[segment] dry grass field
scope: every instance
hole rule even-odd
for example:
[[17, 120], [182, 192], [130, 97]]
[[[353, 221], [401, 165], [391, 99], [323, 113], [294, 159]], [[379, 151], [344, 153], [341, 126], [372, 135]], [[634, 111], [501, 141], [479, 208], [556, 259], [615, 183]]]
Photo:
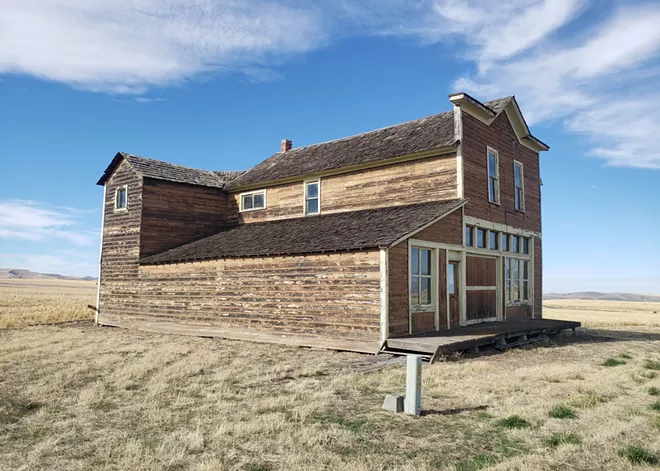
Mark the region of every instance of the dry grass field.
[[587, 300], [565, 300], [547, 300], [543, 302], [544, 310], [543, 317], [581, 321], [584, 327], [624, 326], [649, 326], [660, 327], [660, 303], [644, 302]]
[[[660, 464], [660, 329], [650, 324], [631, 326], [635, 314], [627, 313], [618, 326], [611, 317], [606, 326], [578, 329], [578, 336], [563, 336], [545, 344], [490, 356], [456, 359], [423, 367], [423, 417], [388, 413], [380, 409], [385, 393], [403, 393], [405, 380], [403, 363], [389, 364], [374, 372], [374, 356], [264, 344], [145, 333], [93, 326], [90, 322], [0, 330], [0, 469], [91, 470], [449, 470], [638, 470]], [[580, 311], [572, 303], [569, 317], [580, 320]], [[562, 317], [560, 310], [546, 309], [554, 317]]]
[[22, 327], [30, 325], [88, 319], [93, 318], [93, 311], [89, 310], [86, 305], [96, 305], [96, 281], [69, 281], [41, 279], [0, 279], [0, 329]]

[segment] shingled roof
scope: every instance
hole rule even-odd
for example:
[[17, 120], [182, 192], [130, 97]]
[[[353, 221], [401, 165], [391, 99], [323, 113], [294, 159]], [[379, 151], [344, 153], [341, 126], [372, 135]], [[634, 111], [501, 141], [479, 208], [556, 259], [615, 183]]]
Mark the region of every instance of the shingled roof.
[[239, 257], [265, 256], [303, 254], [364, 249], [388, 246], [437, 219], [461, 207], [467, 200], [453, 200], [432, 202], [402, 206], [330, 214], [264, 222], [243, 224], [229, 228], [209, 237], [142, 259], [142, 264], [158, 264]]
[[218, 188], [225, 188], [228, 183], [244, 172], [240, 171], [211, 171], [192, 168], [139, 156], [122, 152], [118, 152], [97, 183], [99, 185], [104, 185], [116, 168], [124, 159], [130, 164], [133, 169], [144, 177], [181, 183]]
[[[438, 114], [360, 134], [323, 143], [297, 148], [284, 152], [278, 152], [238, 177], [229, 184], [229, 189], [239, 187], [337, 169], [344, 167], [415, 154], [456, 145], [454, 131], [454, 116], [452, 111]], [[498, 115], [513, 97], [506, 97], [483, 103]]]

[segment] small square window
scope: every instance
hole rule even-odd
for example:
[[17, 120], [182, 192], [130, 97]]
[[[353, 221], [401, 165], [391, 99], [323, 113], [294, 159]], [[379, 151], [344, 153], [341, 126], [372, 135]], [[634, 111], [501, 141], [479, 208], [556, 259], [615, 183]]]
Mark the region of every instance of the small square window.
[[485, 229], [477, 228], [477, 247], [480, 248], [486, 248], [486, 233]]
[[498, 248], [498, 237], [499, 233], [495, 231], [490, 231], [489, 234], [490, 234], [489, 239], [489, 248], [493, 250], [497, 250]]
[[265, 209], [266, 199], [265, 190], [261, 190], [256, 192], [246, 193], [241, 195], [241, 211], [249, 211], [261, 209]]
[[465, 226], [465, 245], [470, 247], [474, 245], [473, 238], [473, 227], [469, 226]]
[[117, 188], [116, 192], [115, 203], [115, 209], [127, 209], [127, 187], [125, 186], [123, 187]]

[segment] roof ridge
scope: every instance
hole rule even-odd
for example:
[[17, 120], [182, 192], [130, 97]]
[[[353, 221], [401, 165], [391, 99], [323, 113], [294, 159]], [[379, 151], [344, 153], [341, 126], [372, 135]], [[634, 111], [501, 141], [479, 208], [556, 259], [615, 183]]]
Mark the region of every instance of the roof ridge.
[[414, 119], [386, 126], [352, 135], [330, 140], [299, 147], [292, 148], [291, 150], [284, 152], [279, 152], [273, 155], [275, 155], [306, 149], [331, 143], [338, 142], [373, 133], [393, 128], [410, 124], [416, 122], [435, 117], [441, 116], [441, 115], [453, 113], [453, 111], [446, 111], [437, 113]]
[[190, 170], [205, 172], [212, 174], [215, 174], [215, 171], [193, 167], [188, 166], [169, 162], [163, 160], [155, 159], [134, 154], [123, 152], [118, 152], [125, 157], [132, 157], [140, 159], [149, 161], [156, 162], [172, 166], [183, 168]]

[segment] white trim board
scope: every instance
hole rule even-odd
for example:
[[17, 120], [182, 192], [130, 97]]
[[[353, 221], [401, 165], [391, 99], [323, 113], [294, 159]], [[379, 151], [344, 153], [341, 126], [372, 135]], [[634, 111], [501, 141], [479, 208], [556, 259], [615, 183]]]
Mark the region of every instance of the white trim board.
[[498, 223], [476, 218], [471, 216], [464, 216], [464, 224], [477, 227], [484, 229], [488, 229], [501, 232], [505, 232], [517, 235], [542, 238], [542, 234], [539, 232], [518, 228], [504, 224]]
[[380, 249], [380, 339], [382, 344], [389, 336], [389, 264], [388, 249]]

